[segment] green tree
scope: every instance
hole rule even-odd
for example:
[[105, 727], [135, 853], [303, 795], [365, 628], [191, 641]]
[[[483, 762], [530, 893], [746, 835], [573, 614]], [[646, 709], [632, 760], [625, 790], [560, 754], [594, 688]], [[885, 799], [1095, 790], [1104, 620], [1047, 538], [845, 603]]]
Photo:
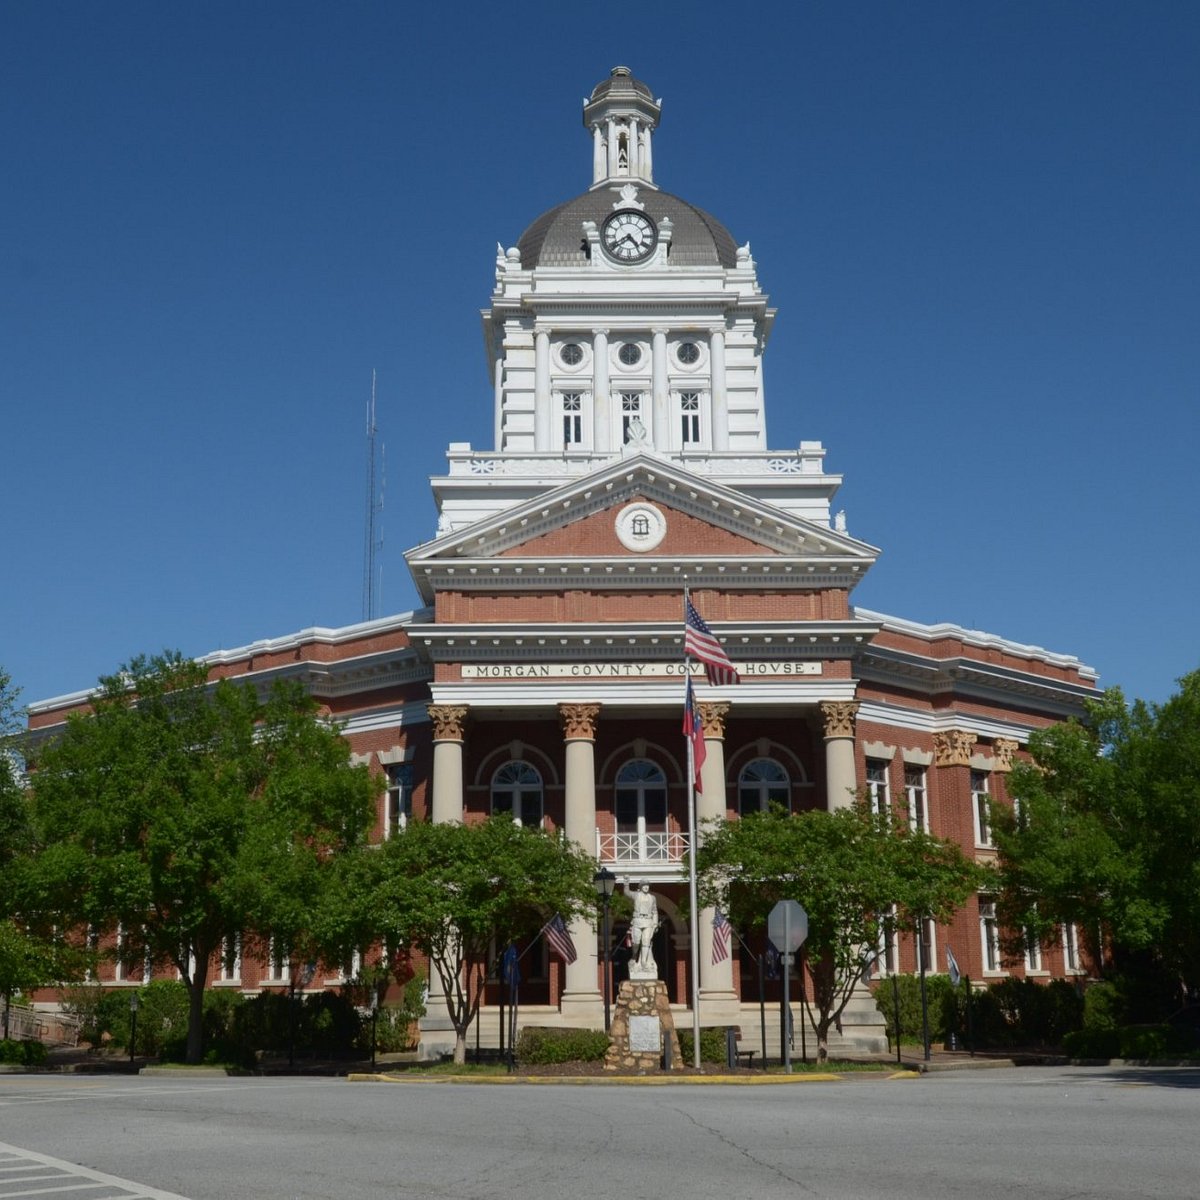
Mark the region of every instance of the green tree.
[[135, 963], [146, 952], [154, 963], [176, 966], [189, 991], [188, 1062], [199, 1062], [202, 1052], [202, 1001], [211, 960], [226, 938], [237, 934], [314, 956], [320, 951], [311, 934], [318, 898], [338, 856], [363, 842], [372, 817], [375, 786], [365, 768], [350, 766], [348, 745], [297, 683], [278, 682], [263, 700], [251, 683], [209, 682], [205, 666], [171, 654], [134, 660], [116, 675], [104, 678], [88, 712], [71, 716], [63, 732], [40, 749], [33, 778], [35, 827], [40, 841], [36, 878], [44, 906], [78, 928], [87, 926], [100, 937], [121, 927], [124, 950]]
[[1024, 929], [1053, 942], [1064, 923], [1074, 923], [1094, 963], [1119, 974], [1161, 971], [1193, 993], [1200, 988], [1200, 671], [1180, 679], [1180, 690], [1163, 705], [1127, 704], [1117, 688], [1090, 705], [1086, 722], [1063, 724], [1031, 735], [1029, 747], [1033, 762], [1015, 765], [1009, 783], [1015, 809], [996, 811], [995, 830], [1000, 866], [999, 913], [1006, 927], [1010, 950], [1016, 951]]
[[490, 954], [535, 936], [556, 911], [566, 920], [594, 908], [593, 860], [565, 840], [546, 831], [521, 826], [502, 815], [472, 825], [416, 822], [378, 848], [347, 861], [341, 890], [329, 895], [334, 910], [328, 918], [331, 940], [336, 929], [346, 951], [382, 940], [388, 947], [412, 946], [426, 956], [444, 994], [455, 1035], [455, 1062], [465, 1062], [467, 1031], [478, 1013]]
[[840, 1018], [864, 972], [879, 955], [881, 925], [894, 904], [898, 922], [912, 925], [923, 916], [945, 922], [981, 884], [985, 874], [953, 844], [916, 832], [889, 816], [872, 814], [862, 805], [832, 813], [817, 809], [790, 815], [778, 808], [735, 821], [707, 823], [697, 857], [700, 904], [722, 906], [736, 926], [747, 929], [764, 928], [770, 911], [780, 899], [796, 900], [807, 910], [809, 926], [805, 950], [812, 982], [811, 1018], [821, 1062], [828, 1058], [829, 1031]]
[[3, 1002], [3, 1037], [8, 1037], [9, 1008], [14, 994], [77, 976], [82, 971], [82, 958], [37, 928], [27, 906], [28, 859], [34, 845], [29, 796], [23, 782], [23, 728], [18, 701], [19, 693], [6, 673], [0, 669], [0, 998]]

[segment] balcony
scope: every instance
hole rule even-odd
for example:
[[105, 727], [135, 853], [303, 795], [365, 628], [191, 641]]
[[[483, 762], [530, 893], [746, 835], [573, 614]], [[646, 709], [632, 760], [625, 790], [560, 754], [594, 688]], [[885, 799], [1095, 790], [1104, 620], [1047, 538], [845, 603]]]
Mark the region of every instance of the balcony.
[[599, 862], [630, 865], [651, 864], [677, 864], [683, 862], [688, 852], [689, 840], [687, 833], [666, 831], [639, 831], [608, 833], [596, 830], [596, 852]]

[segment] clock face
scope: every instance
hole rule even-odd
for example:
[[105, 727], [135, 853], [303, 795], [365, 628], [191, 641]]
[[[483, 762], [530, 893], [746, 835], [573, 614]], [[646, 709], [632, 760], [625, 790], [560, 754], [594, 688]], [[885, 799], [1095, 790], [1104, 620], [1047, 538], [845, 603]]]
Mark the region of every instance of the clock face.
[[618, 262], [632, 263], [644, 260], [650, 256], [656, 244], [657, 232], [653, 221], [642, 212], [629, 210], [615, 212], [605, 223], [602, 232], [603, 245], [607, 253]]

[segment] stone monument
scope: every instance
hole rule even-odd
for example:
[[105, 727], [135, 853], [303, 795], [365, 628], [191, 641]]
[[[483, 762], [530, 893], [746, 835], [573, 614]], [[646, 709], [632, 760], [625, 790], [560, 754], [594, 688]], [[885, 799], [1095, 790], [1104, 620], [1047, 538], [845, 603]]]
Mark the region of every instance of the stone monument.
[[662, 1054], [663, 1036], [670, 1039], [672, 1069], [683, 1069], [683, 1062], [665, 985], [657, 976], [657, 966], [653, 954], [653, 938], [660, 922], [655, 899], [644, 882], [636, 893], [631, 893], [626, 882], [626, 891], [633, 903], [633, 914], [630, 925], [631, 958], [629, 965], [629, 978], [620, 985], [610, 1029], [610, 1045], [605, 1058], [605, 1070], [659, 1070]]

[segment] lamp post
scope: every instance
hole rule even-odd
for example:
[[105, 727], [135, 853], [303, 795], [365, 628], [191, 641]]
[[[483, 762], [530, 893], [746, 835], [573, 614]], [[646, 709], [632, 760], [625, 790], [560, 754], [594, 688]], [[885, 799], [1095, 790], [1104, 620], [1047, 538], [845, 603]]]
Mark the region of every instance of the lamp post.
[[373, 986], [371, 997], [371, 1012], [372, 1028], [371, 1051], [371, 1068], [373, 1072], [376, 1067], [377, 1033], [377, 1026], [379, 1006], [379, 994], [377, 986]]
[[610, 931], [609, 924], [611, 899], [616, 883], [616, 877], [605, 865], [594, 875], [593, 882], [601, 898], [603, 907], [602, 935], [603, 955], [603, 981], [604, 1027], [607, 1034], [610, 1030]]
[[134, 1064], [136, 1040], [137, 1017], [139, 1005], [139, 993], [135, 990], [130, 993], [129, 1000], [130, 1022], [130, 1064]]

